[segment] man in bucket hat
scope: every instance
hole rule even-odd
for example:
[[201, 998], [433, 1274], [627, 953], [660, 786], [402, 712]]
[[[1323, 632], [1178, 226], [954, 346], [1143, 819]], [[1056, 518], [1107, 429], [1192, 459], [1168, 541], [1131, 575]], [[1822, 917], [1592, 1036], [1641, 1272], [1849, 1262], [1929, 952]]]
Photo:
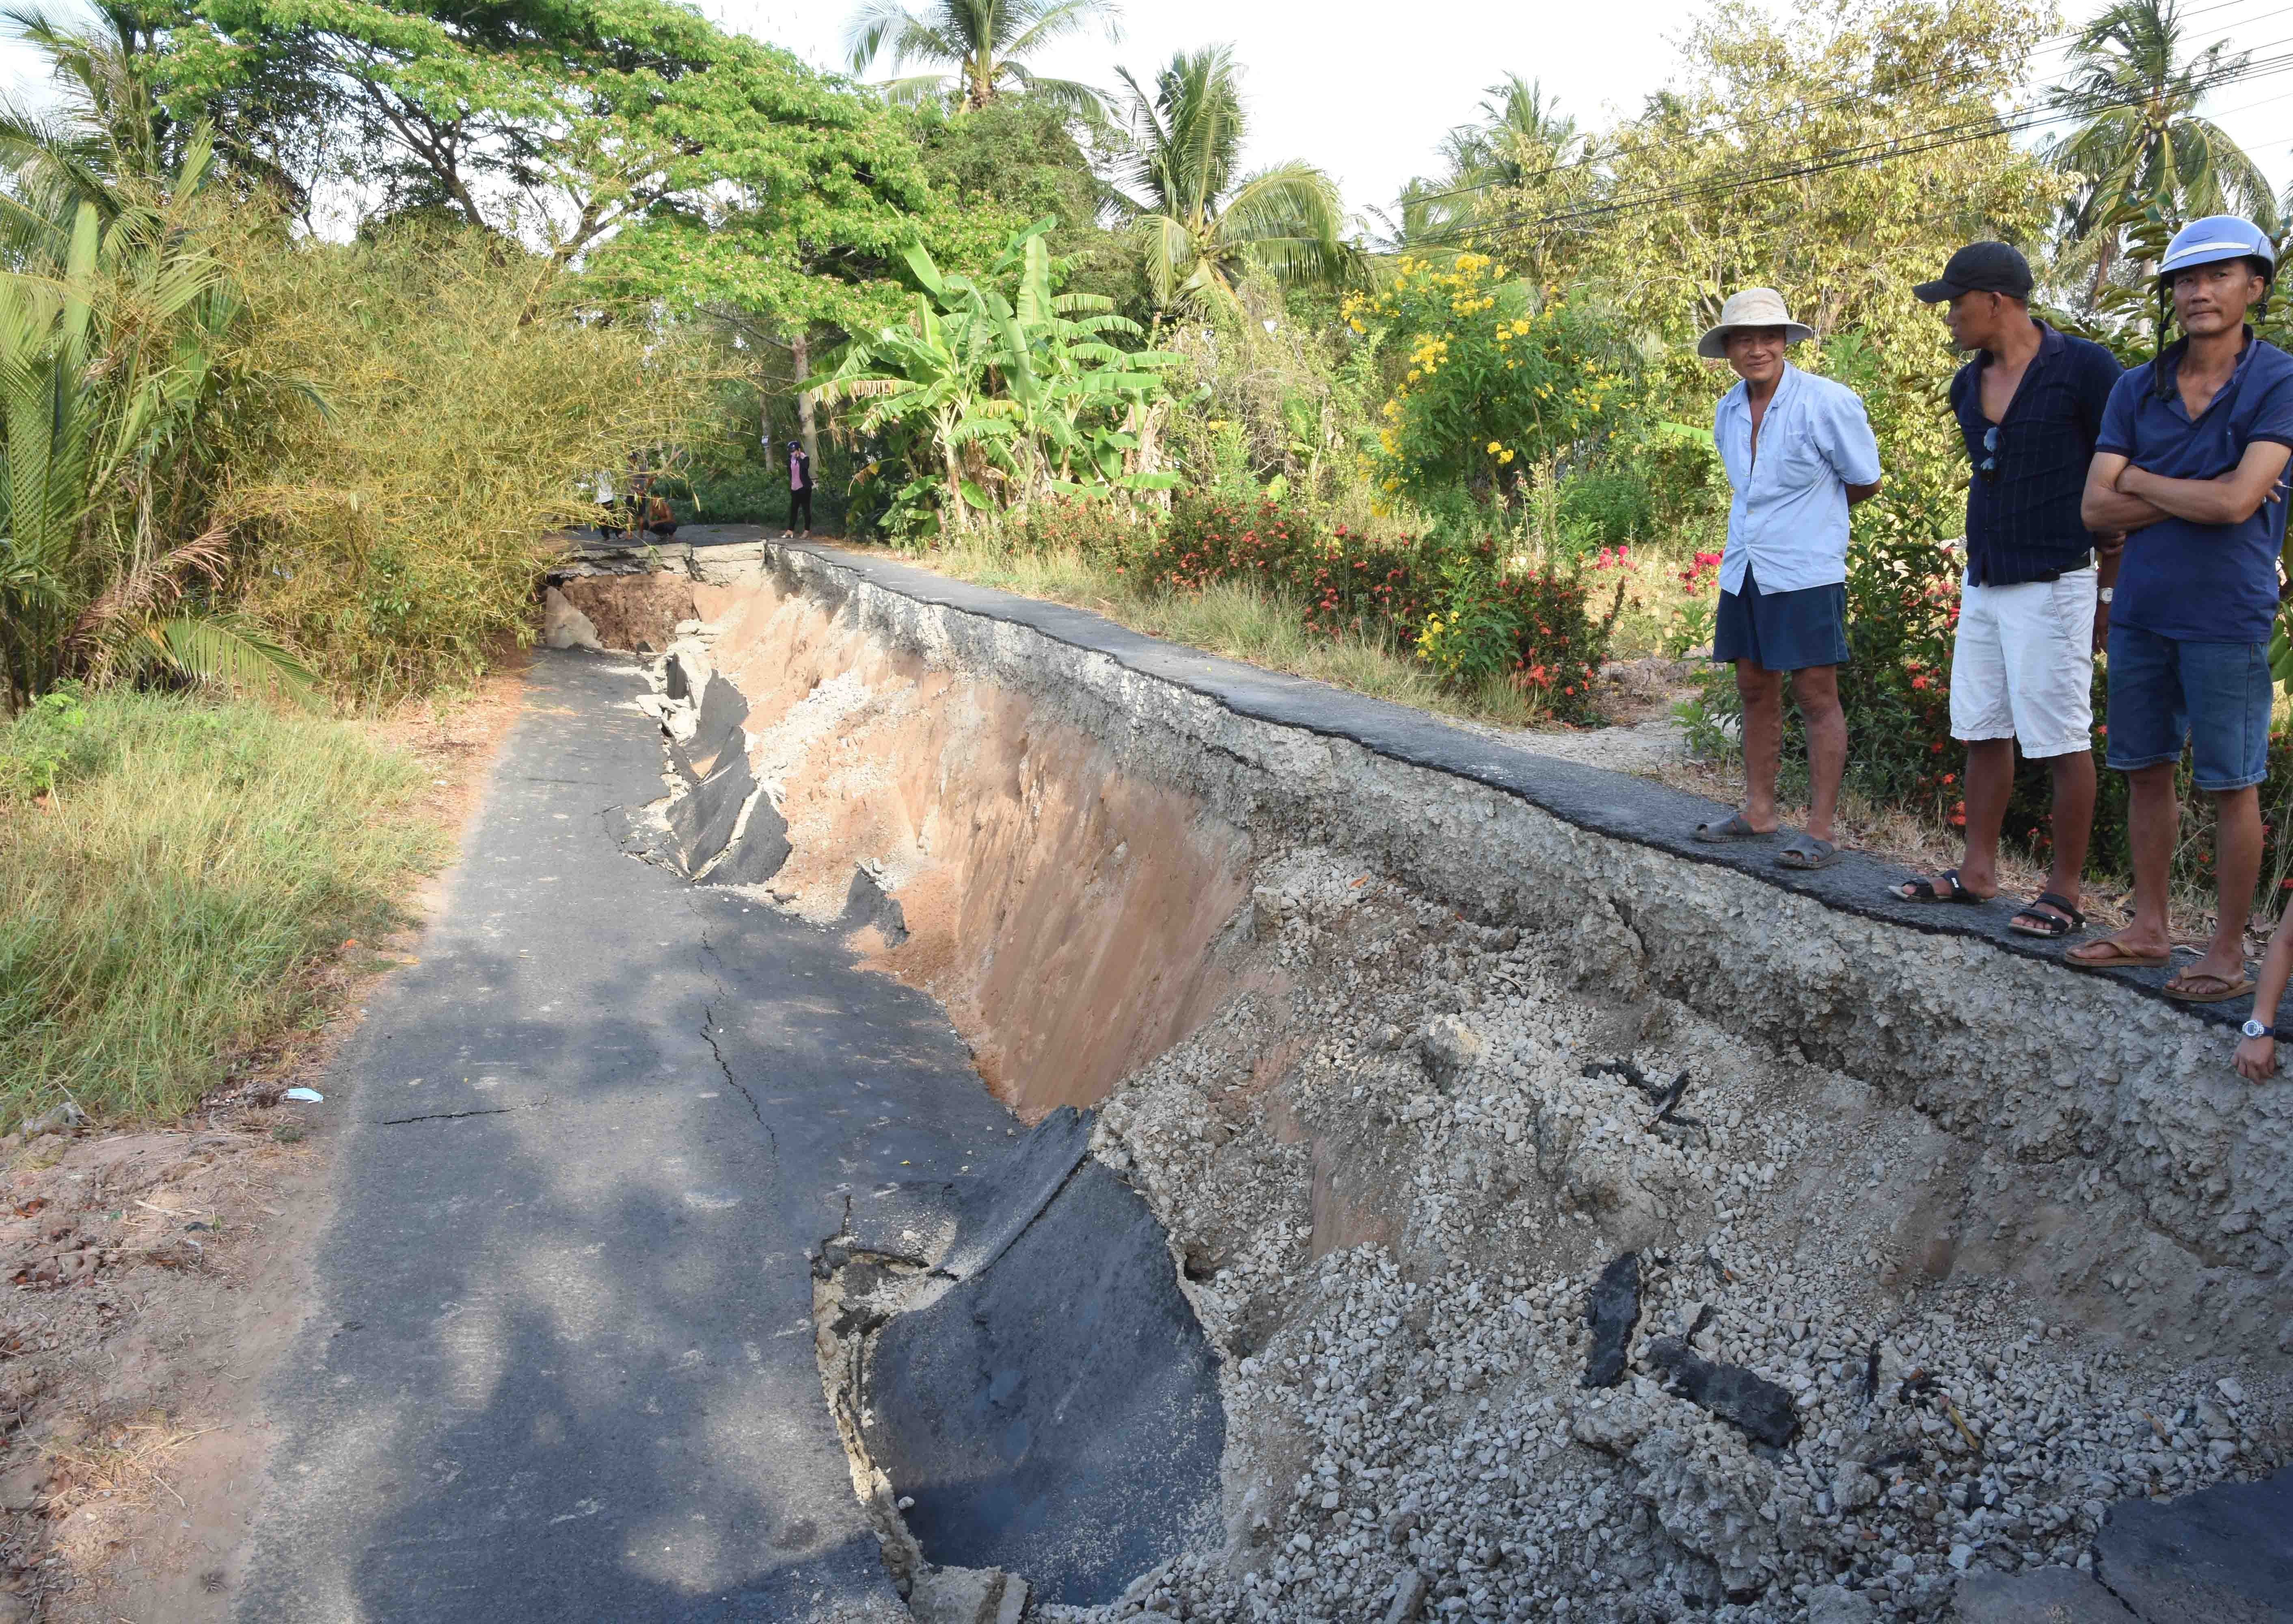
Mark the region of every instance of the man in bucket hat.
[[1712, 659], [1733, 663], [1742, 707], [1746, 789], [1745, 806], [1722, 823], [1698, 825], [1694, 838], [1712, 843], [1769, 837], [1780, 827], [1775, 796], [1781, 743], [1784, 677], [1787, 674], [1804, 723], [1810, 759], [1811, 800], [1806, 828], [1776, 855], [1783, 866], [1817, 870], [1838, 860], [1833, 823], [1846, 752], [1846, 728], [1837, 694], [1836, 668], [1847, 660], [1844, 583], [1850, 507], [1874, 495], [1882, 478], [1877, 447], [1861, 400], [1843, 386], [1799, 370], [1784, 359], [1787, 347], [1813, 335], [1790, 318], [1779, 292], [1757, 287], [1733, 294], [1696, 347], [1700, 357], [1726, 361], [1740, 380], [1717, 404], [1714, 434], [1733, 493], [1720, 577], [1721, 590]]
[[2273, 686], [2266, 655], [2279, 604], [2278, 560], [2286, 529], [2282, 483], [2293, 446], [2293, 357], [2254, 337], [2246, 317], [2265, 300], [2275, 272], [2275, 249], [2267, 235], [2242, 218], [2213, 215], [2182, 229], [2160, 262], [2159, 287], [2184, 335], [2119, 381], [2106, 410], [2081, 504], [2089, 528], [2128, 532], [2108, 637], [2108, 765], [2128, 777], [2128, 837], [2135, 882], [2134, 922], [2109, 938], [2070, 949], [2067, 961], [2082, 970], [2168, 963], [2167, 880], [2180, 823], [2175, 777], [2186, 745], [2192, 749], [2192, 782], [2217, 803], [2216, 929], [2203, 955], [2167, 979], [2166, 995], [2188, 1003], [2232, 1002], [2256, 990], [2244, 971], [2243, 938], [2264, 847], [2257, 787], [2265, 776]]
[[2080, 512], [2084, 484], [2107, 405], [2123, 369], [2103, 345], [2058, 332], [2029, 313], [2033, 278], [2024, 256], [2005, 242], [1984, 241], [1957, 249], [1938, 278], [1913, 288], [1921, 302], [1940, 304], [1957, 346], [1977, 353], [1954, 377], [1949, 394], [1972, 467], [1965, 516], [1966, 562], [1949, 678], [1951, 734], [1965, 743], [1965, 856], [1961, 866], [1892, 888], [1904, 901], [1978, 905], [1998, 892], [1997, 849], [2014, 775], [2015, 751], [2048, 765], [2052, 791], [2052, 869], [2046, 888], [2009, 921], [2011, 930], [2054, 940], [2083, 929], [2081, 881], [2097, 792], [2092, 747], [2093, 657], [2105, 631], [2122, 537], [2089, 532]]

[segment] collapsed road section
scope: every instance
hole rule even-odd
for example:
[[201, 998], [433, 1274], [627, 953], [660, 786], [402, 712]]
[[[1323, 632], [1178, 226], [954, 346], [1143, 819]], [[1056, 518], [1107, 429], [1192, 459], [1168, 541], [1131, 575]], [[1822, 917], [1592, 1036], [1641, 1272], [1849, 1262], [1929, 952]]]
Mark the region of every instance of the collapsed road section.
[[[676, 768], [659, 829], [717, 773], [751, 779], [722, 849], [761, 816], [773, 872], [744, 894], [842, 933], [868, 965], [934, 994], [957, 1023], [984, 1084], [1027, 1120], [1093, 1105], [1090, 1164], [1120, 1177], [1167, 1232], [1172, 1284], [1214, 1353], [1222, 1423], [1218, 1505], [1108, 1602], [1077, 1591], [1030, 1603], [1045, 1618], [1933, 1619], [2065, 1594], [2162, 1620], [2132, 1575], [2159, 1570], [2151, 1515], [2224, 1528], [2289, 1447], [2293, 1084], [2235, 1082], [2221, 1026], [2167, 1004], [2137, 978], [2083, 977], [2001, 937], [2004, 908], [1944, 922], [1892, 911], [1868, 864], [1787, 881], [1686, 847], [1702, 804], [1357, 698], [1150, 642], [1097, 620], [822, 548], [764, 547], [745, 580], [698, 584], [652, 702], [675, 730], [693, 726], [718, 680], [741, 694], [740, 757]], [[879, 1488], [925, 1561], [991, 1522], [928, 1492], [958, 1475], [928, 1425], [958, 1411], [991, 1415], [1002, 1352], [991, 1334], [949, 1357], [912, 1357], [904, 1324], [953, 1299], [960, 1223], [927, 1224], [890, 1250], [855, 1215], [814, 1287], [829, 1393], [847, 1410], [855, 1481]], [[2280, 1617], [2292, 1585], [2282, 1540], [2225, 1541], [2243, 1560], [2187, 1563], [2199, 1617]], [[1054, 1586], [1061, 1553], [1011, 1544], [1019, 1577]], [[1150, 1299], [1146, 1272], [1109, 1269], [1107, 1290]]]

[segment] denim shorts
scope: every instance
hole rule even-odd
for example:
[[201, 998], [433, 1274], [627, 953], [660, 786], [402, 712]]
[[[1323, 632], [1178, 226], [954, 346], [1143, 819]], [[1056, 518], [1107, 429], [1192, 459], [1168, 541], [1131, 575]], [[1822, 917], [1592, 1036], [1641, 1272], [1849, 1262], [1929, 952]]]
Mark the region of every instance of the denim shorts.
[[2108, 640], [2107, 765], [2122, 772], [2180, 760], [2186, 742], [2193, 750], [2193, 782], [2201, 792], [2223, 792], [2258, 784], [2265, 776], [2273, 690], [2265, 643], [2210, 643], [2173, 639], [2123, 624], [2111, 624]]
[[1792, 672], [1809, 668], [1845, 664], [1848, 660], [1844, 586], [1841, 583], [1770, 594], [1762, 592], [1747, 566], [1739, 593], [1722, 592], [1714, 621], [1714, 662], [1745, 661], [1768, 671]]

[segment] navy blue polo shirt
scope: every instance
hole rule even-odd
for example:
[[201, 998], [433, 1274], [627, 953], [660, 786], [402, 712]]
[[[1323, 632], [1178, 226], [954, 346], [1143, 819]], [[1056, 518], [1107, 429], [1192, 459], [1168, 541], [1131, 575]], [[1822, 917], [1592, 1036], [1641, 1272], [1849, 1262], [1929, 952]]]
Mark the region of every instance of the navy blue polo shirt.
[[[2123, 369], [2106, 347], [2038, 323], [2041, 341], [2000, 421], [1995, 426], [1982, 413], [1980, 374], [1994, 359], [1986, 351], [1961, 368], [1952, 380], [1949, 399], [1965, 438], [1971, 470], [1966, 519], [1968, 579], [1974, 585], [1998, 586], [2031, 581], [2081, 566], [2096, 541], [2079, 518], [2081, 495], [2105, 410]], [[1997, 451], [1986, 448], [1984, 440], [1996, 426]], [[1995, 471], [1985, 473], [1985, 460], [1995, 460]]]
[[[2241, 524], [2212, 526], [2170, 516], [2130, 533], [2117, 582], [2111, 620], [2161, 637], [2198, 643], [2259, 643], [2270, 637], [2278, 604], [2277, 562], [2285, 531], [2286, 502], [2268, 499]], [[2127, 370], [2112, 392], [2096, 446], [2162, 478], [2215, 479], [2236, 468], [2249, 444], [2263, 441], [2293, 447], [2293, 357], [2250, 333], [2230, 378], [2194, 422], [2187, 415], [2176, 382], [2187, 339], [2178, 341], [2164, 353], [2161, 389], [2148, 365]]]

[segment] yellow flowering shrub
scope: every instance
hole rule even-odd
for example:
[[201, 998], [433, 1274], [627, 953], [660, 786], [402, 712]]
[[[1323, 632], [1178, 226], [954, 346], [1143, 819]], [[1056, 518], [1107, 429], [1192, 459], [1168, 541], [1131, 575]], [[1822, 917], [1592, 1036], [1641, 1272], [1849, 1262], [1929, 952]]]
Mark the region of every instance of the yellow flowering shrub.
[[1341, 316], [1357, 335], [1380, 325], [1391, 336], [1397, 373], [1367, 459], [1378, 490], [1425, 503], [1462, 490], [1484, 497], [1511, 488], [1521, 474], [1569, 444], [1603, 432], [1628, 414], [1642, 394], [1629, 349], [1598, 315], [1551, 289], [1542, 294], [1489, 256], [1468, 252], [1445, 265], [1405, 256], [1390, 283], [1374, 293], [1349, 296]]

